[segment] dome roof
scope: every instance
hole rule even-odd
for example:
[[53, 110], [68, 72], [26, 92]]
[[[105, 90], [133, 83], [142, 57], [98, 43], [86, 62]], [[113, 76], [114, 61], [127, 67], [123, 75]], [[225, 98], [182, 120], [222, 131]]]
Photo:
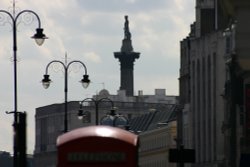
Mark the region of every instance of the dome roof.
[[108, 91], [109, 90], [103, 89], [99, 92], [100, 97], [101, 96], [109, 96], [110, 95]]

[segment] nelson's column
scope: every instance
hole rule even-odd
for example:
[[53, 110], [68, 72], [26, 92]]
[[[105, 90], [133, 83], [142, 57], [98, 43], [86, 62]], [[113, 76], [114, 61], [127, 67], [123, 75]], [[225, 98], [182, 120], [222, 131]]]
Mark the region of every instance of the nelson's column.
[[114, 57], [119, 59], [120, 63], [120, 68], [121, 72], [120, 77], [120, 90], [125, 90], [127, 96], [133, 96], [134, 94], [134, 89], [133, 72], [133, 68], [135, 59], [138, 59], [140, 54], [139, 52], [134, 52], [133, 50], [131, 38], [131, 34], [129, 30], [129, 25], [128, 16], [125, 16], [124, 31], [124, 39], [122, 40], [122, 44], [121, 51], [119, 52], [114, 52]]

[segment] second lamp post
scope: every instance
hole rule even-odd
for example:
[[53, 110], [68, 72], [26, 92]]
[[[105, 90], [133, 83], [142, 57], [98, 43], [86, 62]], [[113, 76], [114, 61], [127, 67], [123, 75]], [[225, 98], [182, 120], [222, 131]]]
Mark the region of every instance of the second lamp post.
[[102, 102], [107, 101], [105, 102], [110, 102], [111, 106], [111, 110], [114, 110], [114, 104], [112, 100], [108, 98], [103, 98], [96, 100], [93, 98], [86, 98], [80, 102], [80, 107], [78, 115], [78, 116], [80, 120], [83, 115], [83, 111], [82, 106], [83, 108], [83, 103], [87, 101], [91, 101], [94, 102], [95, 108], [95, 122], [96, 120], [95, 124], [98, 125], [99, 125], [99, 103]]
[[99, 103], [104, 102], [109, 102], [111, 105], [111, 109], [110, 113], [103, 117], [102, 118], [100, 121], [100, 124], [103, 125], [107, 125], [115, 127], [120, 127], [122, 126], [126, 128], [128, 125], [128, 120], [125, 116], [118, 114], [115, 113], [114, 104], [114, 103], [111, 99], [104, 97], [105, 98], [97, 99], [96, 100], [93, 98], [87, 98], [81, 101], [80, 104], [80, 108], [78, 114], [78, 118], [81, 119], [84, 115], [83, 107], [83, 103], [87, 101], [91, 101], [94, 102], [95, 108], [95, 124], [98, 125], [99, 125]]
[[65, 99], [64, 106], [65, 104], [64, 111], [64, 132], [66, 133], [68, 130], [68, 120], [67, 116], [68, 108], [67, 104], [68, 84], [68, 70], [70, 65], [74, 63], [78, 63], [82, 65], [84, 67], [85, 73], [83, 76], [82, 80], [79, 82], [81, 82], [83, 87], [86, 88], [87, 88], [90, 82], [89, 77], [87, 73], [87, 69], [84, 63], [80, 61], [76, 60], [72, 61], [68, 63], [64, 63], [61, 61], [57, 60], [53, 60], [46, 66], [46, 70], [45, 72], [44, 79], [42, 81], [43, 86], [46, 90], [48, 88], [51, 82], [51, 81], [48, 74], [48, 69], [50, 65], [54, 63], [58, 63], [62, 65], [64, 69], [64, 87]]

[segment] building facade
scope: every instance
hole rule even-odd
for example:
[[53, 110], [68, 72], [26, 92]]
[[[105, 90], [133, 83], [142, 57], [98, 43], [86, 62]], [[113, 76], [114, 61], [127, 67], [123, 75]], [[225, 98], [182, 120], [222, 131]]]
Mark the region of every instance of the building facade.
[[[56, 140], [59, 135], [63, 133], [64, 125], [64, 103], [60, 104], [54, 104], [42, 107], [37, 108], [35, 117], [36, 125], [36, 135], [35, 150], [34, 154], [36, 167], [49, 167], [56, 166]], [[126, 96], [125, 91], [119, 91], [117, 95], [110, 95], [108, 91], [104, 89], [97, 95], [93, 96], [94, 99], [108, 98], [114, 102], [114, 106], [119, 114], [121, 114], [126, 117], [130, 120], [143, 114], [147, 113], [151, 111], [168, 111], [176, 104], [178, 100], [176, 96], [167, 96], [165, 93], [165, 89], [155, 89], [155, 95], [143, 95], [142, 91], [140, 91], [140, 95], [136, 96]], [[68, 103], [68, 126], [69, 130], [70, 130], [85, 126], [94, 125], [96, 121], [95, 111], [96, 107], [93, 102], [90, 101], [86, 102], [87, 104], [83, 106], [83, 110], [88, 111], [90, 114], [87, 120], [86, 119], [80, 120], [78, 119], [79, 101], [73, 101]], [[99, 110], [98, 114], [100, 119], [108, 113], [109, 113], [112, 105], [108, 102], [104, 101], [98, 106]]]
[[154, 110], [144, 114], [138, 117], [131, 119], [131, 130], [139, 135], [139, 167], [176, 167], [176, 163], [169, 163], [169, 149], [176, 149], [177, 129], [177, 121], [176, 123], [177, 114], [180, 110], [178, 105], [172, 105], [168, 111], [164, 111]]
[[249, 59], [250, 47], [248, 39], [250, 39], [250, 26], [246, 22], [247, 18], [250, 17], [250, 2], [245, 0], [232, 0], [228, 1], [224, 0], [196, 0], [196, 20], [191, 26], [190, 34], [186, 38], [181, 41], [181, 58], [180, 81], [180, 102], [184, 107], [181, 116], [181, 127], [179, 131], [178, 137], [181, 143], [187, 148], [193, 148], [196, 152], [196, 163], [191, 166], [197, 167], [204, 166], [235, 167], [242, 166], [245, 162], [244, 157], [249, 157], [249, 133], [248, 129], [249, 121], [248, 117], [249, 113], [247, 105], [247, 94], [249, 82]]
[[224, 58], [225, 52], [225, 39], [223, 35], [224, 29], [219, 28], [217, 22], [219, 18], [216, 14], [216, 12], [219, 8], [214, 0], [203, 1], [196, 1], [196, 21], [191, 26], [190, 35], [181, 42], [181, 59], [180, 82], [180, 102], [184, 106], [182, 114], [182, 127], [181, 132], [178, 137], [180, 142], [187, 148], [195, 149], [196, 155], [196, 162], [193, 166], [201, 167], [202, 166], [223, 166], [225, 159], [225, 142], [224, 135], [221, 130], [222, 124], [225, 117], [225, 107], [223, 99], [221, 95], [223, 92], [226, 79], [225, 62]]
[[170, 122], [166, 125], [155, 129], [146, 131], [139, 134], [140, 142], [139, 162], [139, 166], [142, 167], [176, 167], [176, 163], [171, 163], [168, 161], [169, 153], [169, 149], [177, 148], [176, 147], [176, 141], [175, 141], [177, 133], [176, 128], [176, 121], [171, 121], [173, 122]]

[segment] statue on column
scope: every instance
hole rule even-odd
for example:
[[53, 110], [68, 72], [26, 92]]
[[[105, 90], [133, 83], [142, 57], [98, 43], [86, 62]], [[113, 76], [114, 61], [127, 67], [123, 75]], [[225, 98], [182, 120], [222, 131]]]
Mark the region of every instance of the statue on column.
[[124, 39], [126, 39], [130, 40], [131, 38], [131, 34], [129, 30], [129, 24], [128, 17], [129, 16], [125, 15], [125, 19], [124, 28]]

